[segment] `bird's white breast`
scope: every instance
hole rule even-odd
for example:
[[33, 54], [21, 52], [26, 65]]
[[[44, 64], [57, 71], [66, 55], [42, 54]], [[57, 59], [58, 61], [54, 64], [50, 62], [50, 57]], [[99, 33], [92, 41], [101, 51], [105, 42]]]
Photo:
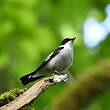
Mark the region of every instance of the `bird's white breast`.
[[65, 45], [64, 48], [65, 49], [63, 49], [49, 62], [47, 66], [49, 66], [47, 67], [53, 70], [55, 69], [56, 70], [59, 72], [63, 71], [69, 67], [71, 66], [73, 59], [73, 47], [70, 47], [70, 45]]

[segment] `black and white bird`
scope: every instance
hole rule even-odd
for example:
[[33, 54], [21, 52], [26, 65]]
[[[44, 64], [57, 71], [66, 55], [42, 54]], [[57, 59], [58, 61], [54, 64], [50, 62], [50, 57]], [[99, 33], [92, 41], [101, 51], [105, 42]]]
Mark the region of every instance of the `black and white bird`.
[[62, 73], [68, 69], [72, 64], [73, 60], [73, 47], [74, 41], [76, 38], [76, 37], [74, 38], [66, 38], [64, 39], [59, 47], [60, 48], [58, 48], [47, 57], [44, 61], [35, 71], [24, 76], [20, 78], [21, 81], [23, 85], [27, 85], [29, 83], [39, 79], [47, 75], [55, 73], [56, 74]]

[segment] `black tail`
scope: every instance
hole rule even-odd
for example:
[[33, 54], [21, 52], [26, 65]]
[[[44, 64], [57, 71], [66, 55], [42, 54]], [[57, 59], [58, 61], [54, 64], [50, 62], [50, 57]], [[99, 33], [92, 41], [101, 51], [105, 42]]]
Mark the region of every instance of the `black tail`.
[[45, 76], [42, 76], [32, 77], [33, 74], [31, 73], [29, 74], [28, 74], [20, 78], [21, 81], [24, 86], [31, 82], [32, 82], [41, 78]]

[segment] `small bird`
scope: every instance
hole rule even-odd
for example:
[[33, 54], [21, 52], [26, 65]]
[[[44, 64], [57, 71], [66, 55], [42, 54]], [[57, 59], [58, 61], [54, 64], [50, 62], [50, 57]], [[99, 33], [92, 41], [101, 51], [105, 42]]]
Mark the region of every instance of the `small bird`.
[[31, 82], [32, 82], [41, 78], [47, 75], [51, 74], [55, 73], [53, 74], [58, 74], [62, 73], [68, 69], [72, 64], [73, 60], [73, 48], [74, 40], [77, 38], [75, 37], [73, 38], [65, 38], [62, 42], [60, 46], [45, 59], [43, 63], [41, 63], [41, 65], [34, 71], [33, 72], [21, 77], [20, 79], [22, 83], [24, 86]]

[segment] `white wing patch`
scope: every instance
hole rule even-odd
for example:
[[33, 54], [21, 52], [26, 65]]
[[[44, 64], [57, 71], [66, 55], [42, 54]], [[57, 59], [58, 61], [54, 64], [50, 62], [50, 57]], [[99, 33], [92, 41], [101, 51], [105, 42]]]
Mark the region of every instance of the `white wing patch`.
[[48, 61], [53, 53], [53, 51], [50, 55], [45, 58], [45, 61]]

